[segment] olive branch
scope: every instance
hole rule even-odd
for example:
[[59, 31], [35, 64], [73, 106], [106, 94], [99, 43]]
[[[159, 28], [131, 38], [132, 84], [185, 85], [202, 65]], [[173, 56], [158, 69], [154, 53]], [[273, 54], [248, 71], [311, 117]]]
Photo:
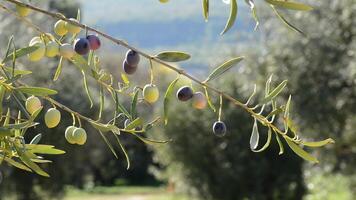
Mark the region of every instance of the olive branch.
[[[18, 168], [29, 171], [33, 171], [44, 176], [50, 176], [35, 163], [51, 162], [36, 154], [60, 154], [65, 153], [49, 145], [41, 145], [37, 143], [42, 139], [39, 133], [29, 144], [25, 143], [23, 137], [27, 129], [38, 124], [34, 121], [43, 108], [41, 107], [33, 113], [28, 113], [21, 101], [26, 101], [26, 96], [31, 95], [37, 96], [57, 107], [73, 115], [73, 126], [77, 120], [81, 127], [81, 120], [89, 122], [100, 134], [116, 158], [118, 158], [116, 151], [107, 137], [108, 133], [112, 133], [116, 139], [116, 141], [126, 157], [128, 169], [130, 165], [130, 161], [125, 149], [120, 140], [120, 135], [124, 133], [133, 135], [143, 142], [150, 144], [165, 143], [170, 141], [160, 141], [144, 137], [143, 134], [159, 122], [159, 117], [145, 124], [137, 113], [136, 107], [139, 102], [138, 96], [142, 88], [136, 87], [130, 92], [130, 81], [125, 74], [120, 75], [123, 81], [114, 86], [114, 76], [101, 68], [99, 58], [92, 50], [87, 58], [77, 55], [67, 59], [76, 66], [83, 76], [83, 82], [87, 96], [93, 107], [93, 102], [87, 82], [88, 77], [92, 78], [100, 87], [100, 107], [98, 119], [94, 119], [84, 116], [50, 97], [58, 92], [51, 89], [28, 86], [19, 80], [32, 72], [15, 69], [16, 59], [36, 51], [37, 47], [33, 46], [16, 49], [12, 38], [10, 38], [7, 53], [0, 65], [2, 74], [0, 81], [0, 103], [2, 112], [2, 103], [7, 94], [14, 99], [20, 110], [17, 118], [11, 117], [9, 108], [6, 115], [0, 118], [5, 120], [0, 128], [0, 163], [4, 161]], [[299, 156], [307, 160], [315, 163], [319, 161], [298, 145], [310, 147], [319, 147], [335, 142], [331, 139], [315, 142], [308, 142], [301, 140], [299, 132], [290, 116], [291, 95], [285, 105], [278, 105], [276, 100], [287, 85], [286, 79], [272, 89], [272, 76], [266, 81], [264, 98], [255, 105], [251, 104], [257, 92], [256, 84], [253, 91], [245, 103], [210, 85], [210, 81], [215, 80], [242, 61], [245, 57], [236, 57], [225, 62], [213, 70], [203, 82], [185, 71], [168, 63], [184, 61], [191, 57], [188, 53], [174, 51], [162, 52], [156, 55], [151, 55], [123, 41], [91, 27], [76, 21], [71, 20], [59, 13], [55, 13], [15, 0], [5, 0], [11, 3], [43, 14], [49, 17], [69, 23], [88, 32], [93, 32], [110, 41], [134, 51], [143, 57], [149, 60], [151, 69], [151, 85], [153, 81], [152, 62], [158, 63], [167, 68], [177, 73], [178, 77], [170, 83], [164, 96], [164, 123], [168, 123], [169, 102], [177, 82], [181, 76], [188, 78], [204, 89], [209, 106], [216, 113], [216, 109], [211, 99], [211, 93], [220, 97], [218, 116], [219, 122], [222, 117], [222, 98], [226, 100], [247, 112], [254, 120], [250, 141], [250, 147], [253, 152], [262, 152], [269, 147], [273, 133], [280, 147], [279, 154], [283, 154], [284, 148], [281, 138], [285, 141], [290, 148]], [[106, 123], [101, 120], [105, 102], [104, 92], [110, 93], [115, 104], [115, 111], [112, 119]], [[39, 33], [41, 38], [45, 40], [51, 36], [30, 21], [0, 3], [0, 8], [15, 16]], [[236, 17], [237, 7], [236, 0], [231, 0], [232, 9], [229, 20], [223, 32], [231, 28]], [[272, 6], [285, 7], [291, 9], [299, 6], [291, 2], [266, 0]], [[267, 140], [264, 145], [260, 147], [259, 124], [268, 129]], [[131, 98], [131, 106], [128, 111], [119, 101], [122, 96]], [[53, 79], [54, 82], [59, 78], [62, 68], [64, 57], [61, 57]], [[123, 128], [118, 127], [117, 120], [121, 118], [129, 119], [129, 123]], [[208, 0], [203, 0], [204, 16], [208, 17]], [[58, 44], [62, 44], [65, 38], [54, 38]], [[76, 37], [75, 33], [70, 39], [72, 43]], [[283, 129], [279, 127], [278, 120], [283, 124]], [[21, 113], [25, 113], [26, 119], [21, 118]], [[265, 111], [270, 106], [270, 112]], [[7, 66], [11, 61], [11, 67]], [[250, 4], [254, 2], [250, 0]]]

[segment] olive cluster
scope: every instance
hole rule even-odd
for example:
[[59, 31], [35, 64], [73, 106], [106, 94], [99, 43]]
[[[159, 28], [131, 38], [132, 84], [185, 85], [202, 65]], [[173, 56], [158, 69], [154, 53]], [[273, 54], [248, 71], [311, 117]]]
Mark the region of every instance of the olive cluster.
[[[46, 126], [49, 128], [53, 128], [57, 127], [60, 122], [61, 118], [61, 114], [60, 111], [55, 108], [52, 108], [48, 109], [45, 115], [45, 118], [44, 118]], [[39, 98], [34, 96], [31, 96], [27, 98], [25, 105], [26, 109], [30, 114], [34, 114], [34, 113], [42, 108], [42, 104]]]
[[[177, 99], [184, 102], [187, 101], [192, 100], [192, 104], [194, 108], [199, 109], [204, 109], [207, 105], [207, 100], [205, 95], [201, 92], [196, 92], [194, 93], [192, 88], [188, 86], [183, 86], [178, 90], [176, 95]], [[218, 121], [213, 124], [213, 133], [217, 136], [221, 137], [225, 135], [226, 133], [226, 127], [225, 123], [221, 121]]]

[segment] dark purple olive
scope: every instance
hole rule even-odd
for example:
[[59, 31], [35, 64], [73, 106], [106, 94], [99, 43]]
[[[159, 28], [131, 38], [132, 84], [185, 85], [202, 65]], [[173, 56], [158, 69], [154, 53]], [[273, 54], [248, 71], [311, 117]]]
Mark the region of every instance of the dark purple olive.
[[86, 38], [89, 42], [90, 49], [92, 50], [96, 50], [100, 48], [101, 44], [101, 42], [99, 38], [97, 37], [99, 36], [93, 35], [88, 35]]
[[177, 95], [176, 95], [179, 100], [182, 101], [187, 101], [192, 98], [194, 94], [193, 95], [193, 91], [190, 87], [186, 86], [181, 87], [177, 92]]
[[126, 53], [126, 60], [129, 65], [133, 66], [137, 66], [140, 60], [140, 56], [136, 51], [130, 50]]
[[89, 41], [85, 38], [80, 38], [75, 41], [74, 48], [75, 52], [80, 55], [86, 55], [90, 50]]
[[123, 69], [125, 72], [125, 73], [130, 75], [135, 73], [137, 69], [137, 66], [132, 66], [128, 64], [126, 60], [124, 60], [123, 63]]
[[225, 136], [226, 132], [226, 127], [225, 123], [221, 121], [218, 121], [214, 123], [213, 128], [213, 132], [216, 136], [221, 137]]

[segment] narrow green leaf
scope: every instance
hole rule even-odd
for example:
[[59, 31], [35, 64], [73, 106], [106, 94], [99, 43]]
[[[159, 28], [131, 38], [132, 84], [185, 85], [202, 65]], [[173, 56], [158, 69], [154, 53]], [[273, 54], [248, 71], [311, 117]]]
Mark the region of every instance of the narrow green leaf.
[[319, 162], [316, 158], [312, 156], [292, 141], [290, 141], [290, 140], [286, 138], [286, 141], [289, 146], [297, 155], [306, 160], [314, 163], [318, 163]]
[[50, 145], [28, 144], [25, 145], [25, 146], [27, 150], [31, 152], [31, 153], [46, 154], [50, 154], [55, 155], [64, 154], [65, 152], [65, 151], [54, 148], [54, 146]]
[[110, 131], [114, 132], [119, 130], [118, 129], [115, 125], [109, 124], [102, 124], [94, 121], [90, 121], [90, 124], [96, 129], [101, 132], [105, 133]]
[[213, 112], [216, 112], [216, 109], [213, 103], [212, 102], [211, 98], [208, 91], [206, 87], [204, 87], [205, 93], [205, 95], [207, 99], [209, 107], [211, 108]]
[[155, 140], [143, 137], [138, 135], [134, 133], [131, 133], [143, 142], [150, 145], [155, 144], [165, 144], [170, 142], [173, 140]]
[[23, 164], [16, 161], [10, 158], [6, 157], [5, 156], [4, 161], [5, 161], [9, 164], [13, 166], [22, 170], [23, 170], [27, 171], [32, 172], [32, 170]]
[[49, 160], [37, 159], [32, 159], [30, 160], [36, 163], [51, 163], [53, 162]]
[[87, 97], [90, 103], [90, 108], [94, 107], [93, 106], [93, 102], [91, 94], [89, 89], [86, 75], [84, 71], [82, 69], [83, 80], [83, 84], [85, 91], [87, 95]]
[[137, 127], [141, 126], [143, 123], [142, 119], [141, 118], [137, 118], [134, 120], [126, 126], [125, 130], [132, 130], [136, 128]]
[[42, 134], [38, 134], [31, 140], [30, 144], [38, 144], [40, 141], [42, 137]]
[[179, 62], [184, 61], [190, 59], [191, 56], [188, 54], [183, 52], [173, 51], [167, 51], [165, 52], [161, 52], [155, 56], [157, 58], [163, 61], [170, 62]]
[[306, 34], [301, 30], [289, 22], [288, 21], [284, 16], [283, 18], [283, 15], [278, 12], [276, 8], [275, 10], [275, 7], [271, 5], [272, 8], [274, 12], [277, 16], [287, 27], [296, 32], [304, 36], [306, 36]]
[[135, 93], [134, 94], [134, 95], [132, 99], [130, 111], [132, 118], [136, 118], [137, 112], [136, 108], [137, 106], [138, 98], [139, 90], [137, 89]]
[[121, 149], [125, 156], [127, 163], [127, 169], [131, 168], [130, 167], [130, 161], [129, 156], [125, 148], [122, 144], [117, 134], [114, 133], [114, 135]]
[[8, 136], [14, 136], [14, 131], [10, 129], [6, 128], [0, 127], [0, 138]]
[[294, 2], [289, 1], [273, 0], [264, 0], [268, 3], [275, 6], [287, 9], [303, 11], [308, 11], [313, 10], [313, 7], [310, 6], [305, 4]]
[[13, 70], [12, 68], [8, 67], [3, 67], [4, 70], [14, 75], [14, 76], [23, 75], [27, 75], [32, 74], [32, 71], [26, 70], [21, 70], [15, 69]]
[[59, 62], [54, 76], [53, 81], [57, 81], [62, 71], [63, 59], [63, 58], [61, 55]]
[[99, 94], [100, 98], [99, 103], [100, 103], [99, 105], [99, 109], [98, 120], [100, 120], [101, 119], [105, 104], [105, 99], [104, 90], [103, 86], [100, 86], [99, 89]]
[[117, 91], [114, 91], [114, 100], [116, 104], [116, 108], [122, 112], [126, 117], [132, 119], [131, 115], [129, 113], [125, 108], [120, 102], [119, 100], [119, 96]]
[[[0, 115], [2, 115], [3, 111], [3, 101], [5, 94], [6, 90], [4, 86], [2, 85], [0, 85]], [[1, 116], [0, 118], [2, 118]]]
[[[35, 51], [40, 47], [38, 46], [31, 46], [27, 47], [16, 50], [15, 55], [16, 58], [19, 58], [31, 53]], [[3, 61], [3, 63], [5, 62], [12, 61], [14, 56], [14, 53], [12, 53], [8, 55]]]
[[99, 132], [104, 141], [109, 148], [110, 150], [116, 158], [117, 160], [118, 158], [118, 156], [110, 142], [108, 140], [106, 136], [99, 130]]
[[257, 150], [252, 149], [253, 152], [261, 152], [265, 150], [269, 147], [271, 141], [272, 135], [272, 131], [269, 127], [268, 133], [267, 140], [265, 144], [261, 149]]
[[322, 141], [310, 142], [302, 142], [301, 144], [308, 147], [320, 147], [324, 146], [328, 144], [333, 144], [336, 142], [333, 139], [329, 138], [327, 139]]
[[170, 102], [171, 97], [174, 90], [174, 88], [176, 84], [179, 79], [179, 77], [177, 78], [171, 82], [166, 91], [164, 98], [164, 121], [166, 126], [168, 122], [169, 101]]
[[230, 5], [230, 14], [227, 22], [224, 29], [220, 34], [222, 35], [228, 31], [234, 24], [236, 20], [237, 16], [238, 9], [237, 0], [231, 0]]
[[258, 28], [259, 24], [259, 20], [257, 14], [256, 6], [255, 5], [254, 0], [245, 0], [245, 2], [249, 5], [251, 12], [256, 24], [254, 29], [256, 30]]
[[259, 132], [257, 123], [257, 119], [255, 117], [254, 122], [254, 123], [250, 139], [250, 149], [253, 150], [257, 149], [259, 142]]
[[282, 155], [284, 152], [284, 148], [282, 142], [279, 137], [278, 133], [275, 133], [275, 136], [278, 143], [280, 149], [279, 154], [280, 155]]
[[90, 74], [92, 72], [91, 69], [92, 69], [90, 65], [89, 67], [87, 60], [82, 56], [78, 54], [77, 54], [71, 58], [70, 61], [78, 68], [82, 71], [83, 69], [86, 74]]
[[240, 62], [245, 58], [243, 57], [237, 57], [232, 59], [231, 59], [227, 61], [221, 65], [216, 68], [208, 77], [205, 81], [206, 82], [208, 82], [218, 77], [226, 72], [234, 66]]
[[15, 144], [16, 152], [17, 152], [19, 156], [22, 161], [23, 162], [30, 168], [38, 174], [42, 176], [49, 177], [49, 174], [44, 171], [36, 164], [30, 159], [28, 154], [27, 153], [22, 151], [22, 149]]
[[289, 124], [289, 115], [290, 107], [291, 99], [291, 95], [290, 95], [286, 104], [284, 114], [284, 124], [285, 132], [288, 132]]
[[21, 129], [28, 128], [38, 125], [38, 123], [34, 123], [27, 121], [25, 122], [14, 124], [8, 124], [3, 126], [3, 128], [14, 129]]
[[284, 106], [282, 106], [278, 108], [269, 113], [269, 114], [265, 117], [268, 118], [274, 115], [277, 115], [283, 112], [284, 110]]
[[260, 105], [261, 105], [265, 104], [269, 102], [279, 95], [286, 86], [288, 81], [286, 80], [283, 81], [283, 82], [276, 87], [273, 91], [269, 93], [269, 95], [264, 98], [261, 102]]
[[208, 21], [209, 15], [209, 0], [202, 0], [203, 14], [205, 20]]
[[17, 90], [17, 91], [31, 95], [38, 96], [44, 96], [53, 95], [57, 94], [57, 91], [51, 89], [39, 87], [19, 87], [15, 89]]

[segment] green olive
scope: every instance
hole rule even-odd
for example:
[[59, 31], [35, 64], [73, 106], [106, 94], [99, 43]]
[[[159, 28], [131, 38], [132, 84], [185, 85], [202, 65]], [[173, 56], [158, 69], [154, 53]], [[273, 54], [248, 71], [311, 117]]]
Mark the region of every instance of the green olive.
[[67, 34], [68, 32], [68, 31], [65, 25], [66, 23], [65, 21], [61, 20], [60, 20], [56, 22], [54, 26], [54, 32], [59, 36], [63, 36]]
[[21, 17], [25, 17], [29, 15], [31, 11], [32, 10], [24, 6], [18, 5], [16, 5], [16, 8], [17, 12]]
[[46, 47], [44, 42], [41, 39], [40, 41], [36, 41], [32, 42], [30, 46], [34, 46], [39, 47], [36, 50], [29, 54], [28, 55], [29, 60], [34, 62], [37, 61], [41, 60], [45, 55], [46, 51]]
[[159, 96], [159, 91], [157, 87], [155, 85], [151, 84], [148, 84], [144, 87], [143, 92], [143, 96], [146, 101], [150, 103], [154, 103], [158, 100]]
[[42, 106], [41, 102], [39, 98], [34, 96], [29, 96], [31, 97], [27, 98], [25, 105], [27, 111], [31, 114], [32, 114], [36, 111], [42, 107]]
[[48, 128], [52, 128], [56, 127], [59, 123], [61, 119], [61, 114], [56, 108], [52, 108], [48, 110], [45, 115], [45, 123]]
[[205, 95], [201, 92], [197, 92], [195, 93], [194, 94], [192, 100], [192, 104], [194, 108], [199, 109], [204, 109], [207, 105], [207, 101]]
[[61, 57], [62, 56], [65, 58], [70, 59], [75, 55], [75, 51], [73, 49], [72, 45], [71, 45], [67, 43], [63, 44], [62, 44], [59, 49], [59, 53]]
[[70, 126], [66, 128], [65, 133], [65, 137], [68, 143], [73, 144], [77, 143], [76, 142], [73, 136], [73, 133], [75, 129], [76, 129], [78, 128], [74, 126]]
[[46, 51], [45, 55], [48, 57], [54, 57], [58, 55], [59, 53], [59, 47], [58, 43], [54, 41], [51, 41], [47, 43], [46, 46]]
[[[68, 22], [65, 22], [65, 27], [68, 31], [70, 33], [74, 34], [78, 34], [81, 30], [82, 29], [78, 26]], [[79, 23], [79, 21], [73, 18], [68, 19], [73, 22]]]
[[86, 131], [82, 128], [78, 128], [74, 130], [73, 135], [74, 141], [77, 143], [75, 144], [83, 145], [85, 144], [87, 139], [87, 135]]

